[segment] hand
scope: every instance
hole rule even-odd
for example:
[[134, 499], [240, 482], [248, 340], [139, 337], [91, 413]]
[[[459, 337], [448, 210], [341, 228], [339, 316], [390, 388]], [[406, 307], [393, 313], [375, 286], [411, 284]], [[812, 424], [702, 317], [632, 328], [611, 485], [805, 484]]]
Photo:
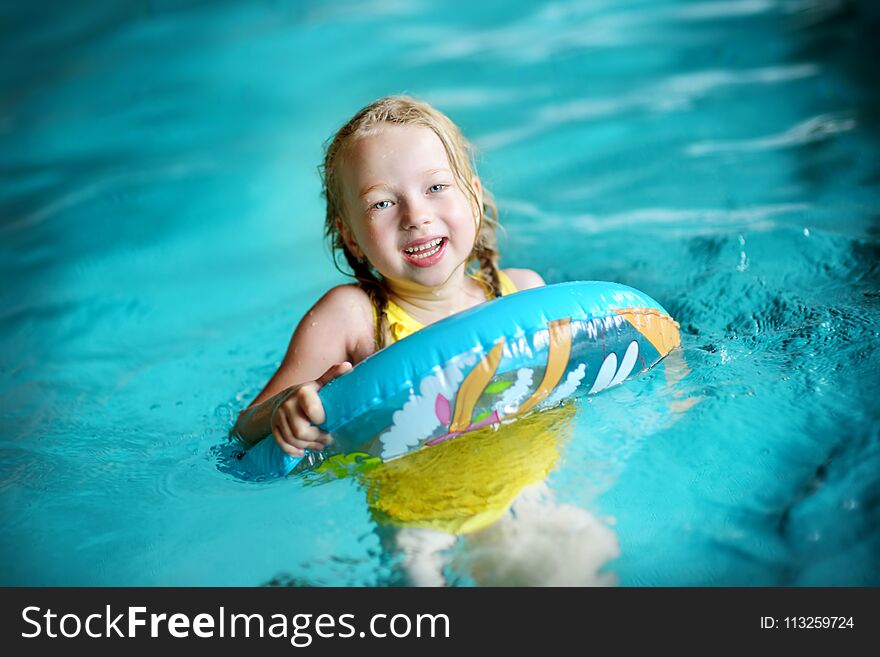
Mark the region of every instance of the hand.
[[317, 380], [300, 385], [291, 391], [273, 411], [270, 423], [272, 434], [281, 449], [290, 456], [302, 457], [305, 449], [321, 451], [332, 440], [329, 434], [321, 431], [315, 426], [324, 422], [326, 415], [317, 392], [327, 383], [352, 369], [351, 362], [335, 363]]

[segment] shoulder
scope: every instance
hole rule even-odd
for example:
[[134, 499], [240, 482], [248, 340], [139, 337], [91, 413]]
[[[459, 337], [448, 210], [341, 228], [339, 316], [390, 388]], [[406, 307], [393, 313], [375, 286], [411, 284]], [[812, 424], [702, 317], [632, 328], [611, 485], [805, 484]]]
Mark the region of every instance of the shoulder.
[[359, 325], [363, 319], [368, 326], [372, 326], [372, 306], [369, 296], [358, 285], [348, 284], [334, 287], [327, 291], [315, 304], [308, 313], [313, 322], [320, 319], [326, 319], [332, 321], [339, 321], [341, 325], [349, 328]]
[[330, 314], [335, 313], [349, 313], [353, 311], [371, 311], [371, 303], [368, 295], [356, 284], [346, 284], [333, 287], [325, 293], [312, 308], [312, 310]]
[[503, 271], [511, 280], [519, 291], [544, 286], [545, 282], [541, 276], [533, 270], [527, 269], [504, 269]]
[[325, 339], [333, 335], [344, 335], [344, 342], [350, 354], [364, 340], [372, 342], [374, 329], [372, 305], [368, 295], [357, 285], [350, 284], [337, 286], [327, 291], [311, 308], [300, 323], [300, 330], [306, 333], [321, 336]]

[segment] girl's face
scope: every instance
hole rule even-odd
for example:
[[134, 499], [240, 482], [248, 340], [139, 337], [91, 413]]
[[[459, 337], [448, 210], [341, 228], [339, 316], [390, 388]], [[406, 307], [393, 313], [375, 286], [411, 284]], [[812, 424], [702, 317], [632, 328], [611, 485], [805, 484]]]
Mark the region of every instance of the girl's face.
[[[450, 280], [459, 269], [463, 272], [476, 238], [477, 218], [465, 192], [457, 186], [443, 143], [430, 128], [387, 124], [376, 134], [360, 139], [346, 152], [341, 171], [343, 201], [347, 217], [337, 219], [337, 225], [349, 250], [357, 257], [365, 257], [388, 282], [399, 286], [411, 283], [426, 287], [438, 287]], [[478, 179], [472, 181], [482, 208], [482, 195]]]

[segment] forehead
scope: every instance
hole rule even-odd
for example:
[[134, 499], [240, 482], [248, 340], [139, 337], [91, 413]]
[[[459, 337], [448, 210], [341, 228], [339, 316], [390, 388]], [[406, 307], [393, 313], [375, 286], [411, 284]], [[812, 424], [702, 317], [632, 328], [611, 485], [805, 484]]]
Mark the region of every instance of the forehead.
[[444, 147], [438, 136], [429, 128], [421, 126], [409, 126], [385, 124], [376, 132], [360, 139], [350, 147], [343, 163], [343, 174], [356, 186], [377, 182], [392, 183], [394, 178], [416, 174], [420, 175], [424, 170], [435, 168], [449, 168], [449, 161]]

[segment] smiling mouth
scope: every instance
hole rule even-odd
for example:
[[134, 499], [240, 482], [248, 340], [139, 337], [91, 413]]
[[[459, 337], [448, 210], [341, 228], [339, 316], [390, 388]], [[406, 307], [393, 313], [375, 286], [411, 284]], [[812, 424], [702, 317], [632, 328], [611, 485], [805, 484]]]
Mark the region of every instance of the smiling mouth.
[[436, 254], [442, 247], [446, 238], [437, 238], [435, 239], [420, 245], [403, 249], [404, 253], [408, 255], [411, 258], [417, 260], [426, 258]]

